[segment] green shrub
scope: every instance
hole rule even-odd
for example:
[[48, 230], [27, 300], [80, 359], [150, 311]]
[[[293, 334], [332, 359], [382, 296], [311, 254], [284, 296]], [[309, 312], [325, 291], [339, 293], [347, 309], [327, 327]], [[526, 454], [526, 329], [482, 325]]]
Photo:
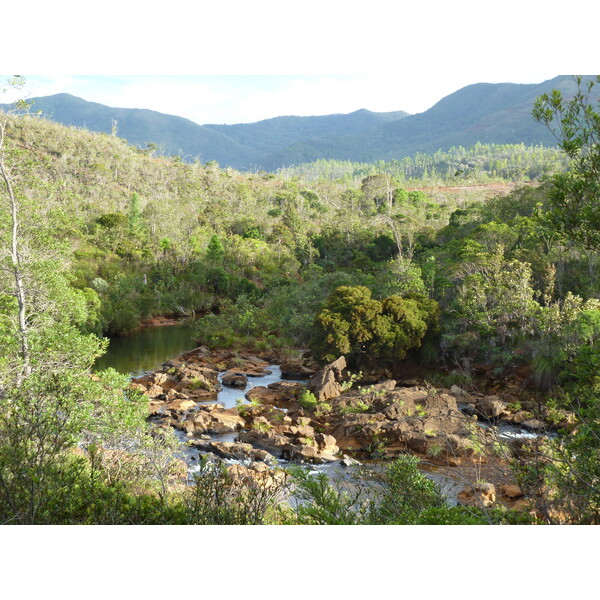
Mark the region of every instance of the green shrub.
[[313, 393], [308, 390], [304, 390], [302, 394], [298, 399], [298, 401], [301, 407], [307, 410], [313, 410], [317, 407], [318, 403], [317, 399]]

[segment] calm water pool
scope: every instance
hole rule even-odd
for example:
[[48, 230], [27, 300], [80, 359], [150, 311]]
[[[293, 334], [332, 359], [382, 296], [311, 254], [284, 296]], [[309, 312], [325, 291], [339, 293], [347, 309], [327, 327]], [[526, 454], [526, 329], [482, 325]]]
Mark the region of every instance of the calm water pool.
[[185, 322], [180, 325], [156, 327], [144, 327], [127, 335], [110, 338], [110, 343], [107, 353], [98, 359], [93, 370], [98, 371], [111, 367], [123, 374], [140, 374], [146, 371], [155, 370], [168, 360], [196, 346], [194, 335], [197, 326], [193, 323]]

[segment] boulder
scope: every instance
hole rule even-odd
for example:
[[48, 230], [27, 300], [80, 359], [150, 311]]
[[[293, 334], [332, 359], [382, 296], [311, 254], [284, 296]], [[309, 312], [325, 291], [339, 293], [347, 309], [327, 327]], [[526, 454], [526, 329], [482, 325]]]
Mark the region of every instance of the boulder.
[[362, 466], [362, 463], [351, 457], [346, 454], [344, 454], [341, 461], [341, 465], [345, 467], [360, 466]]
[[244, 396], [249, 400], [256, 400], [262, 403], [275, 404], [285, 404], [298, 398], [305, 388], [302, 384], [294, 382], [280, 381], [268, 385], [267, 387], [263, 386], [256, 386], [250, 389]]
[[211, 405], [207, 406], [201, 406], [199, 411], [179, 425], [184, 431], [195, 435], [209, 433], [227, 433], [237, 431], [241, 429], [245, 426], [245, 421], [238, 413], [236, 409], [222, 409], [221, 405]]
[[516, 500], [524, 497], [524, 493], [518, 485], [514, 484], [507, 484], [509, 485], [504, 485], [499, 488], [499, 490], [502, 496], [510, 500]]
[[339, 396], [342, 392], [343, 371], [346, 367], [345, 357], [342, 356], [335, 361], [327, 365], [312, 377], [307, 386], [308, 390], [314, 394], [318, 401], [322, 402]]
[[273, 432], [261, 432], [257, 430], [243, 431], [238, 436], [238, 441], [250, 444], [254, 447], [265, 450], [276, 457], [280, 458], [284, 455], [286, 446], [289, 444], [289, 439], [284, 435]]
[[239, 460], [248, 460], [275, 463], [276, 459], [270, 454], [264, 450], [254, 448], [251, 444], [239, 442], [228, 442], [210, 441], [204, 444], [203, 448], [208, 450], [224, 458]]
[[319, 367], [315, 363], [304, 360], [290, 360], [281, 364], [280, 367], [282, 378], [287, 379], [308, 379], [315, 375]]
[[544, 422], [540, 420], [536, 419], [529, 419], [522, 422], [521, 426], [534, 432], [540, 432], [545, 431], [549, 429], [548, 425]]
[[464, 489], [458, 494], [457, 499], [459, 503], [465, 506], [472, 506], [482, 508], [488, 508], [494, 505], [496, 498], [496, 492], [494, 484], [483, 482], [478, 482]]
[[495, 419], [501, 416], [507, 409], [506, 403], [499, 399], [498, 396], [493, 395], [491, 396], [486, 396], [477, 400], [475, 407], [476, 412], [486, 419]]
[[314, 438], [317, 445], [320, 454], [325, 455], [332, 456], [336, 454], [340, 451], [335, 438], [331, 435], [321, 433], [317, 433]]
[[450, 394], [456, 397], [463, 397], [468, 396], [467, 392], [461, 388], [456, 385], [452, 385], [450, 389]]
[[185, 412], [195, 407], [196, 403], [192, 400], [188, 399], [176, 399], [166, 404], [165, 409], [174, 412]]
[[243, 389], [247, 386], [248, 382], [247, 376], [241, 373], [237, 372], [228, 371], [223, 375], [221, 380], [222, 384], [231, 387], [235, 387]]
[[285, 482], [286, 476], [284, 471], [279, 469], [270, 469], [263, 463], [254, 463], [249, 467], [238, 464], [228, 466], [226, 470], [233, 482], [245, 488], [257, 488], [267, 490], [279, 490]]
[[148, 388], [146, 392], [149, 397], [152, 398], [156, 398], [162, 395], [163, 393], [163, 388], [158, 385], [154, 384]]

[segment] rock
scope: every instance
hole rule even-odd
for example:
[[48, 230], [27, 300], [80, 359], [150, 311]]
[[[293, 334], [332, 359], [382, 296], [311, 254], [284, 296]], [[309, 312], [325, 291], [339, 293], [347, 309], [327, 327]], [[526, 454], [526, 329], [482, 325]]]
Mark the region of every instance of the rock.
[[198, 371], [194, 371], [186, 368], [181, 379], [181, 387], [189, 389], [193, 391], [202, 391], [213, 392], [219, 389], [216, 381], [212, 381], [206, 377], [206, 375]]
[[246, 459], [254, 461], [260, 461], [264, 462], [275, 463], [276, 459], [270, 454], [264, 450], [257, 449], [253, 448], [251, 444], [239, 442], [225, 442], [211, 441], [206, 444], [206, 448], [218, 455], [224, 458], [235, 459], [239, 460]]
[[152, 375], [148, 374], [144, 375], [140, 377], [132, 379], [132, 383], [141, 385], [145, 388], [147, 388], [152, 385], [153, 379]]
[[180, 426], [185, 431], [194, 435], [206, 433], [227, 433], [237, 431], [243, 428], [245, 424], [245, 420], [237, 413], [236, 409], [222, 409], [221, 405], [212, 405], [207, 406], [201, 406], [199, 411], [192, 417], [185, 420]]
[[529, 419], [522, 422], [521, 426], [535, 432], [540, 432], [545, 431], [549, 429], [548, 425], [544, 422], [537, 419]]
[[287, 431], [293, 435], [311, 438], [313, 437], [315, 433], [314, 428], [308, 425], [292, 426], [287, 427]]
[[155, 384], [148, 388], [148, 389], [146, 393], [151, 398], [156, 398], [162, 395], [163, 393], [163, 388], [160, 386]]
[[341, 461], [341, 465], [345, 467], [360, 466], [362, 466], [362, 463], [353, 458], [348, 456], [349, 455], [344, 454]]
[[343, 380], [343, 371], [346, 367], [345, 357], [342, 356], [335, 361], [327, 365], [312, 377], [307, 386], [308, 390], [314, 394], [318, 401], [325, 401], [339, 396], [342, 391], [341, 383]]
[[313, 362], [307, 362], [304, 360], [290, 360], [281, 364], [280, 367], [282, 378], [287, 379], [308, 379], [315, 375], [318, 369], [318, 365]]
[[228, 474], [235, 483], [245, 488], [268, 490], [279, 489], [285, 481], [285, 472], [279, 469], [270, 469], [262, 463], [255, 463], [248, 467], [239, 464], [231, 465], [226, 468]]
[[483, 398], [479, 398], [476, 403], [475, 408], [476, 412], [487, 419], [492, 419], [500, 417], [506, 410], [507, 405], [495, 395], [487, 396]]
[[321, 433], [317, 433], [314, 438], [318, 446], [319, 453], [325, 455], [334, 455], [339, 452], [339, 448], [336, 440], [334, 436]]
[[398, 383], [397, 385], [404, 387], [416, 387], [420, 386], [422, 382], [416, 379], [406, 379], [408, 380], [403, 380]]
[[154, 384], [159, 385], [161, 385], [169, 379], [168, 375], [167, 374], [158, 372], [154, 374]]
[[515, 484], [510, 484], [508, 485], [504, 485], [499, 488], [501, 495], [511, 500], [516, 500], [520, 498], [524, 497], [524, 494], [519, 486]]
[[532, 416], [530, 412], [524, 411], [519, 411], [511, 416], [510, 420], [517, 425], [522, 423], [531, 419]]
[[284, 435], [273, 432], [262, 432], [255, 430], [241, 432], [238, 436], [238, 440], [252, 445], [254, 447], [265, 450], [276, 457], [281, 458], [285, 452], [285, 448], [289, 443], [289, 439]]
[[464, 489], [458, 494], [457, 499], [459, 503], [465, 506], [470, 506], [487, 508], [492, 507], [496, 500], [496, 492], [494, 484], [483, 482], [478, 482]]
[[382, 391], [390, 391], [395, 389], [396, 385], [396, 380], [390, 379], [381, 382], [373, 385], [369, 389], [368, 387], [369, 391], [379, 392]]
[[223, 375], [221, 380], [222, 384], [231, 387], [244, 388], [247, 386], [248, 382], [246, 375], [238, 372], [233, 372], [229, 371], [231, 372], [227, 372]]
[[244, 396], [249, 400], [256, 400], [262, 403], [273, 404], [284, 404], [296, 399], [300, 396], [305, 387], [301, 383], [281, 381], [266, 386], [256, 386], [250, 389]]
[[305, 459], [313, 459], [317, 457], [318, 451], [316, 447], [312, 445], [300, 444], [302, 445], [289, 445], [286, 449], [289, 455], [292, 460], [297, 460], [298, 458]]
[[456, 385], [452, 385], [450, 389], [450, 394], [457, 397], [463, 397], [468, 395], [466, 391]]
[[196, 406], [196, 404], [193, 400], [185, 399], [176, 399], [169, 403], [165, 407], [166, 409], [175, 412], [185, 412]]

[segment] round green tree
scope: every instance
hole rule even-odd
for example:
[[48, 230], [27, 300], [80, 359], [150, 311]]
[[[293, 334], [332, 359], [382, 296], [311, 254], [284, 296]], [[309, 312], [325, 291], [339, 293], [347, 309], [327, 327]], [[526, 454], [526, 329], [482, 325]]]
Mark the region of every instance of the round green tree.
[[419, 347], [428, 329], [435, 327], [437, 321], [438, 309], [436, 301], [416, 295], [409, 297], [391, 296], [381, 301], [372, 298], [370, 290], [363, 286], [340, 286], [327, 299], [322, 310], [315, 317], [311, 342], [311, 349], [318, 359], [327, 362], [334, 360], [341, 355], [347, 356], [350, 360], [357, 359], [360, 354], [368, 355], [372, 358], [392, 362], [402, 360], [410, 349]]

